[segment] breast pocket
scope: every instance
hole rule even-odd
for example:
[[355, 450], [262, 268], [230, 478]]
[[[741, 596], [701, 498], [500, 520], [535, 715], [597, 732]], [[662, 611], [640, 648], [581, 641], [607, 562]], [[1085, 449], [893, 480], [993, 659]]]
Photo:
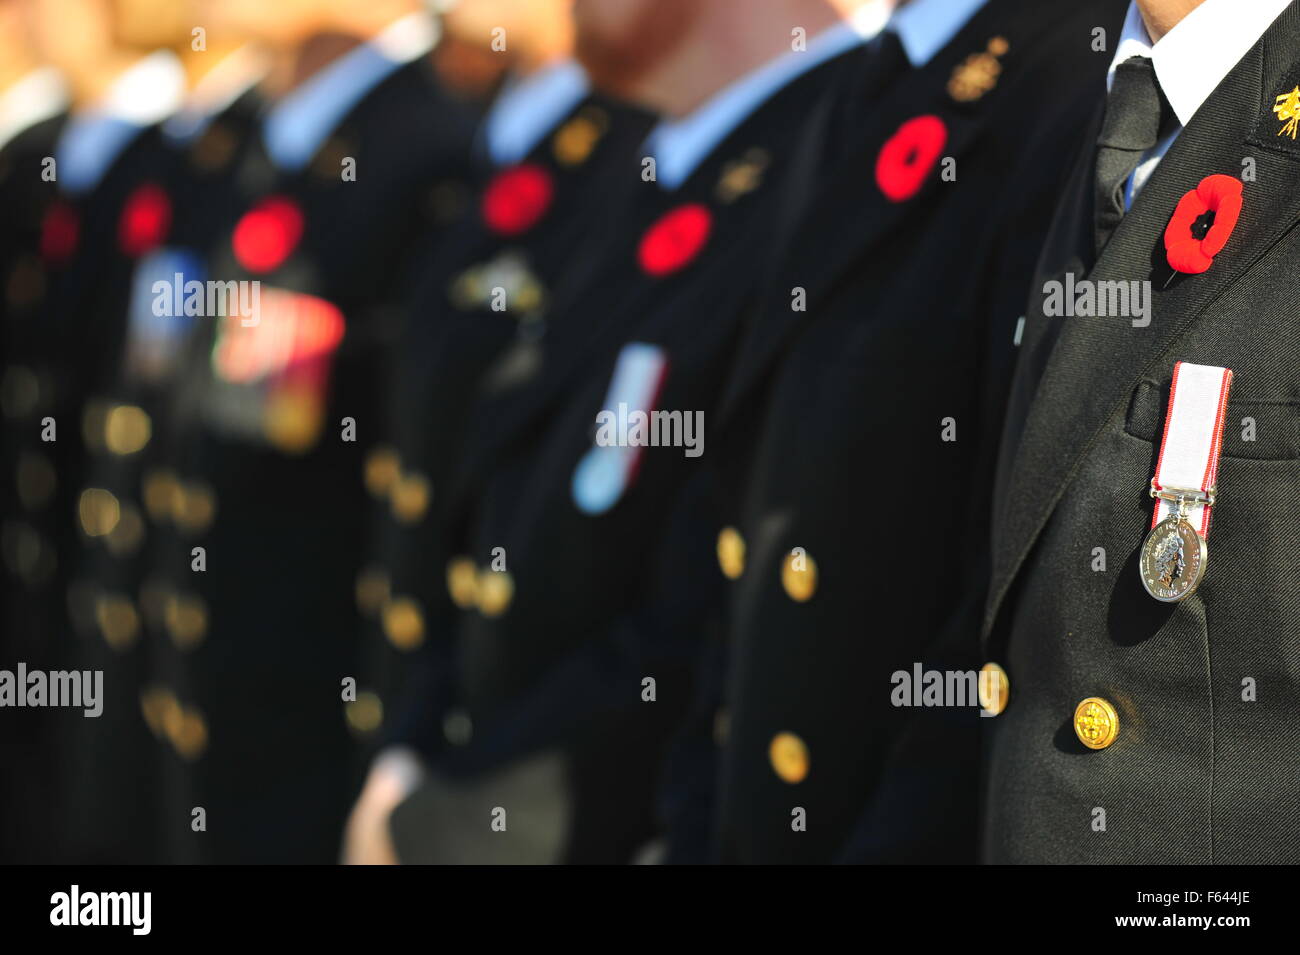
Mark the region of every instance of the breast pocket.
[[[1230, 395], [1224, 423], [1222, 455], [1227, 458], [1281, 461], [1300, 460], [1300, 401], [1275, 400], [1252, 398], [1245, 387], [1246, 383], [1238, 377]], [[1129, 435], [1154, 444], [1160, 443], [1168, 409], [1169, 381], [1142, 380], [1134, 391], [1125, 420], [1125, 430]]]

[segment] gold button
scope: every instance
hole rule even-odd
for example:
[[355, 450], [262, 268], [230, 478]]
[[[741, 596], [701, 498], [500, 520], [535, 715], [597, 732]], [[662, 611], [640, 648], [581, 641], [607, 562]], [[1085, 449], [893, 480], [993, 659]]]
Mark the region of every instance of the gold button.
[[743, 536], [733, 527], [729, 526], [723, 528], [718, 535], [716, 545], [717, 558], [723, 574], [729, 579], [736, 580], [742, 575], [744, 568], [746, 546]]
[[169, 518], [172, 513], [174, 500], [179, 494], [179, 482], [174, 472], [164, 469], [149, 471], [144, 477], [142, 483], [142, 494], [146, 510], [157, 523]]
[[796, 547], [787, 556], [782, 568], [782, 582], [785, 590], [789, 597], [797, 602], [807, 602], [816, 593], [818, 572], [816, 564], [812, 557], [801, 548]]
[[776, 774], [787, 783], [794, 784], [801, 782], [807, 775], [809, 768], [809, 755], [806, 745], [797, 735], [787, 732], [777, 734], [772, 740], [769, 749], [769, 759]]
[[173, 732], [169, 734], [172, 742], [177, 751], [184, 759], [192, 761], [200, 756], [206, 748], [208, 737], [206, 722], [199, 710], [186, 706], [181, 711], [180, 717], [176, 724]]
[[585, 162], [608, 126], [608, 115], [597, 107], [586, 107], [576, 116], [563, 125], [556, 133], [553, 139], [553, 151], [556, 159], [562, 165], [571, 167]]
[[363, 613], [369, 616], [376, 614], [391, 595], [391, 586], [389, 578], [383, 569], [377, 566], [372, 566], [365, 569], [358, 575], [355, 585], [355, 596], [358, 607]]
[[153, 735], [160, 738], [164, 735], [164, 729], [169, 711], [174, 708], [179, 709], [176, 699], [172, 693], [164, 688], [158, 687], [153, 687], [143, 690], [140, 697], [142, 716]]
[[205, 603], [197, 596], [172, 594], [165, 599], [163, 617], [166, 628], [173, 642], [179, 649], [188, 650], [200, 645], [206, 633], [208, 620]]
[[323, 425], [321, 402], [307, 389], [286, 388], [278, 391], [269, 399], [264, 410], [263, 431], [268, 440], [281, 451], [290, 454], [301, 454], [310, 449], [319, 438]]
[[478, 572], [473, 560], [467, 557], [459, 556], [449, 561], [446, 568], [446, 578], [448, 593], [455, 604], [463, 610], [477, 605]]
[[477, 602], [480, 612], [487, 617], [498, 617], [508, 609], [514, 593], [513, 579], [508, 572], [487, 570], [480, 574], [477, 585]]
[[1076, 708], [1074, 715], [1074, 728], [1079, 740], [1086, 746], [1092, 749], [1103, 749], [1112, 744], [1117, 737], [1119, 730], [1119, 718], [1115, 709], [1107, 700], [1097, 697], [1090, 697], [1081, 701]]
[[380, 697], [372, 691], [364, 691], [359, 693], [356, 700], [348, 703], [345, 709], [345, 718], [350, 728], [357, 734], [368, 735], [379, 729], [383, 718], [383, 706]]
[[207, 484], [199, 481], [192, 481], [177, 485], [172, 496], [172, 518], [181, 529], [194, 533], [202, 532], [210, 526], [214, 516], [216, 507], [215, 494]]
[[116, 405], [108, 411], [104, 427], [104, 444], [111, 453], [121, 456], [137, 453], [147, 445], [151, 437], [151, 418], [141, 407], [127, 405]]
[[391, 509], [394, 516], [403, 523], [413, 523], [421, 519], [427, 511], [431, 494], [431, 486], [426, 478], [416, 473], [405, 473], [398, 478], [392, 487], [390, 493]]
[[95, 602], [95, 611], [96, 621], [105, 640], [114, 650], [125, 650], [135, 642], [139, 629], [139, 618], [134, 606], [128, 598], [115, 594], [101, 594]]
[[1005, 710], [1009, 697], [1009, 679], [1004, 669], [996, 663], [988, 662], [981, 668], [978, 679], [978, 695], [980, 704], [984, 711], [994, 716], [998, 715]]
[[109, 534], [116, 527], [120, 517], [120, 506], [116, 497], [108, 490], [97, 488], [88, 488], [80, 495], [78, 508], [82, 529], [88, 536], [97, 537]]
[[104, 538], [107, 547], [116, 556], [120, 557], [133, 553], [139, 546], [143, 537], [145, 528], [143, 519], [138, 509], [129, 503], [122, 502], [120, 506], [119, 520], [113, 528]]
[[406, 597], [399, 597], [384, 604], [382, 615], [382, 625], [386, 636], [391, 644], [396, 648], [403, 651], [413, 650], [424, 641], [424, 624], [423, 617], [419, 604], [413, 599]]
[[396, 451], [389, 446], [378, 446], [369, 453], [365, 461], [364, 479], [367, 489], [374, 497], [381, 498], [386, 497], [400, 476], [400, 460]]

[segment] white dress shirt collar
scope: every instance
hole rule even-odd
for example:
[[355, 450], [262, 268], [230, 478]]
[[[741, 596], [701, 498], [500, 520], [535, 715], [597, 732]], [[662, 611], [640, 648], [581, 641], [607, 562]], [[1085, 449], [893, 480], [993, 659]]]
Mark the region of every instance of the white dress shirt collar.
[[1185, 127], [1207, 98], [1289, 4], [1292, 0], [1205, 0], [1156, 43], [1152, 43], [1136, 3], [1131, 3], [1107, 78], [1108, 90], [1119, 64], [1135, 55], [1152, 58], [1157, 78], [1180, 124]]
[[63, 112], [67, 107], [69, 100], [67, 86], [61, 74], [53, 67], [42, 67], [31, 71], [6, 89], [0, 92], [0, 149], [24, 131]]
[[162, 130], [165, 136], [174, 143], [184, 143], [192, 140], [205, 130], [213, 119], [264, 78], [270, 66], [263, 55], [249, 45], [237, 49], [226, 56], [194, 85], [185, 98], [181, 108], [163, 123]]
[[427, 13], [405, 15], [372, 38], [330, 63], [280, 100], [267, 112], [263, 125], [263, 140], [269, 156], [278, 168], [292, 172], [304, 168], [331, 133], [360, 101], [396, 70], [430, 51], [440, 37], [436, 23]]
[[482, 133], [487, 154], [495, 165], [503, 166], [522, 161], [544, 136], [588, 94], [589, 80], [581, 66], [573, 60], [561, 60], [521, 77], [509, 79], [495, 98], [483, 122]]
[[805, 50], [790, 50], [729, 84], [686, 116], [661, 121], [646, 139], [645, 153], [655, 158], [656, 180], [661, 189], [672, 191], [681, 186], [708, 155], [734, 130], [773, 95], [810, 70], [868, 39], [855, 24], [846, 21], [836, 24], [809, 40]]
[[913, 0], [893, 13], [888, 28], [898, 35], [909, 61], [914, 68], [922, 68], [948, 44], [984, 4], [987, 0]]
[[59, 182], [66, 191], [75, 194], [88, 192], [98, 184], [120, 154], [146, 127], [159, 123], [178, 108], [183, 98], [185, 82], [183, 69], [177, 57], [169, 51], [158, 51], [139, 60], [114, 80], [102, 100], [91, 108], [74, 112], [61, 132], [55, 151]]

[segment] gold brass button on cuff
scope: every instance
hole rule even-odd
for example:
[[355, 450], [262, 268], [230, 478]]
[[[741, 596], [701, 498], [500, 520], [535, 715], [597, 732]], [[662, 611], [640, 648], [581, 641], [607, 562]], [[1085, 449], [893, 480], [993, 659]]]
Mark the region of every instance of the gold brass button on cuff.
[[1081, 701], [1076, 708], [1073, 721], [1076, 734], [1081, 742], [1090, 749], [1102, 749], [1111, 745], [1118, 736], [1119, 728], [1119, 718], [1116, 710], [1107, 700], [1097, 697], [1090, 697]]
[[981, 668], [978, 679], [978, 694], [980, 704], [983, 710], [994, 716], [1001, 714], [1006, 708], [1009, 698], [1009, 679], [1004, 669], [996, 663], [988, 662]]
[[736, 528], [729, 526], [723, 528], [718, 535], [716, 545], [717, 558], [723, 574], [729, 579], [738, 579], [743, 573], [745, 560], [746, 546], [743, 537]]
[[796, 734], [783, 732], [776, 735], [772, 740], [769, 747], [769, 758], [773, 769], [778, 776], [787, 783], [794, 784], [801, 782], [807, 775], [809, 768], [809, 754], [806, 745]]

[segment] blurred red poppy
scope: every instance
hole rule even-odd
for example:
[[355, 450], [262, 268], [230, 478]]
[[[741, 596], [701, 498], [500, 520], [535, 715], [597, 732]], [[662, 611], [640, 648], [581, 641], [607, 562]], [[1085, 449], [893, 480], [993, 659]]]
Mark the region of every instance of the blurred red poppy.
[[62, 201], [56, 201], [49, 206], [43, 217], [39, 248], [42, 259], [50, 265], [60, 265], [69, 260], [75, 252], [79, 237], [79, 218], [70, 204]]
[[119, 249], [128, 256], [137, 257], [151, 251], [161, 244], [166, 237], [172, 218], [172, 207], [170, 199], [161, 187], [153, 183], [145, 183], [137, 188], [128, 198], [124, 204], [119, 222]]
[[644, 234], [638, 247], [638, 261], [643, 271], [652, 276], [661, 277], [677, 271], [694, 260], [706, 244], [712, 228], [712, 215], [708, 207], [700, 203], [691, 203], [671, 210], [658, 219]]
[[239, 220], [232, 237], [232, 248], [239, 263], [251, 272], [262, 273], [269, 272], [280, 266], [291, 254], [302, 237], [304, 226], [304, 216], [298, 205], [290, 199], [276, 196], [268, 198], [258, 203]]
[[519, 235], [529, 230], [544, 216], [552, 201], [554, 189], [550, 173], [539, 165], [528, 163], [506, 169], [493, 178], [485, 190], [482, 201], [482, 213], [484, 221], [493, 231], [506, 236]]
[[878, 157], [875, 170], [877, 183], [883, 194], [893, 202], [901, 202], [911, 198], [919, 191], [936, 164], [947, 142], [948, 132], [944, 122], [935, 115], [923, 115], [905, 122], [885, 144]]

